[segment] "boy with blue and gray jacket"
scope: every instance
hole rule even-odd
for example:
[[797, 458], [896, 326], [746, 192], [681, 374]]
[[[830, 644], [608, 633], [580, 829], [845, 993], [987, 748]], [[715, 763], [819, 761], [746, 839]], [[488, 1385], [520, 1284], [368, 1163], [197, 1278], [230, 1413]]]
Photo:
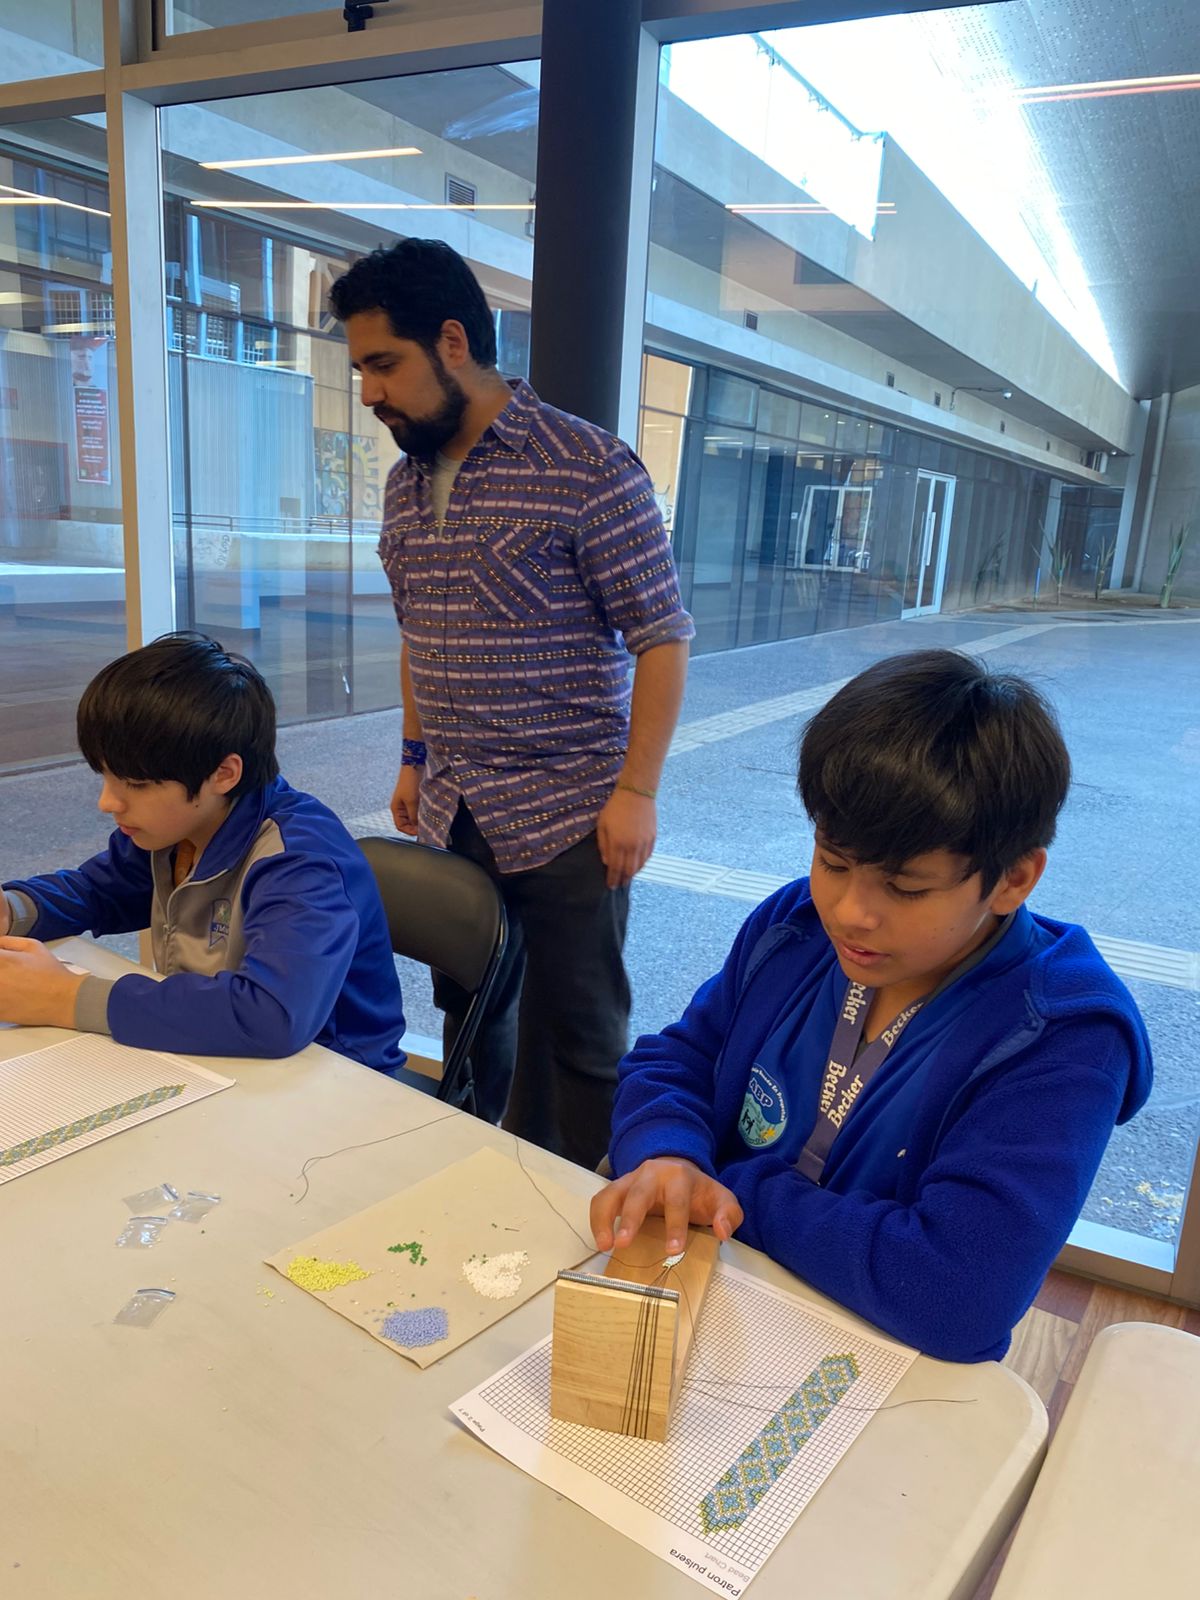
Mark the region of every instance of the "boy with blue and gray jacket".
[[[202, 634], [175, 632], [109, 663], [85, 689], [76, 717], [80, 751], [103, 780], [98, 806], [117, 823], [106, 849], [79, 868], [3, 884], [0, 922], [0, 1020], [108, 1033], [123, 1044], [195, 1054], [281, 1058], [315, 1041], [382, 1071], [402, 1064], [403, 1007], [383, 909], [368, 863], [339, 819], [314, 797], [294, 790], [280, 777], [275, 752], [275, 705], [257, 669]], [[160, 981], [135, 973], [113, 980], [73, 973], [42, 944], [67, 935], [124, 933], [150, 928]]]

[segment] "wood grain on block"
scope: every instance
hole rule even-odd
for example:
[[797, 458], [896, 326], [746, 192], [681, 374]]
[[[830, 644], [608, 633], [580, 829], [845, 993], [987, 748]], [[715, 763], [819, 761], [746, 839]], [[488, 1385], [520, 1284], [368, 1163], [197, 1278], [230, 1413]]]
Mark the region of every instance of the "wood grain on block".
[[551, 1415], [557, 1419], [642, 1438], [665, 1440], [700, 1311], [718, 1254], [719, 1242], [706, 1230], [690, 1229], [686, 1251], [677, 1265], [666, 1266], [665, 1228], [661, 1218], [649, 1218], [636, 1240], [611, 1257], [603, 1275], [564, 1274], [556, 1281], [552, 1352]]

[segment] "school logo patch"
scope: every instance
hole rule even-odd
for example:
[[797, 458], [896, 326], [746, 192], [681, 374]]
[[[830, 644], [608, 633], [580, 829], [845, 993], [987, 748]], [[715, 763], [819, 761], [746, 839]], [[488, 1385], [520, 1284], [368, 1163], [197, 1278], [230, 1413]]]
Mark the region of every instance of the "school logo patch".
[[738, 1129], [745, 1143], [752, 1148], [757, 1149], [776, 1144], [783, 1133], [787, 1119], [787, 1105], [782, 1087], [756, 1063], [751, 1071], [743, 1107], [738, 1120]]
[[222, 898], [212, 902], [210, 910], [210, 930], [207, 948], [211, 949], [220, 943], [227, 942], [229, 937], [232, 907], [230, 899]]

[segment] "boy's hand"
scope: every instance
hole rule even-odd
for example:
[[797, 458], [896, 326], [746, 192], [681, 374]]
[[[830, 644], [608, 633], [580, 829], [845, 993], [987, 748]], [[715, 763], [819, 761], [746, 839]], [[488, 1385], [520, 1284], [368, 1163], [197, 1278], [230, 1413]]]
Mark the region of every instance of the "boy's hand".
[[[668, 1253], [676, 1253], [685, 1249], [688, 1223], [711, 1226], [718, 1240], [727, 1240], [741, 1224], [745, 1213], [733, 1193], [689, 1161], [674, 1156], [649, 1159], [630, 1173], [609, 1184], [592, 1199], [590, 1214], [591, 1227], [599, 1250], [609, 1250], [627, 1245], [636, 1235], [647, 1215], [661, 1215], [665, 1218]], [[619, 1216], [621, 1223], [614, 1236], [614, 1225]]]
[[72, 973], [39, 941], [24, 938], [0, 937], [0, 1020], [23, 1025], [73, 1027], [76, 996], [85, 976]]

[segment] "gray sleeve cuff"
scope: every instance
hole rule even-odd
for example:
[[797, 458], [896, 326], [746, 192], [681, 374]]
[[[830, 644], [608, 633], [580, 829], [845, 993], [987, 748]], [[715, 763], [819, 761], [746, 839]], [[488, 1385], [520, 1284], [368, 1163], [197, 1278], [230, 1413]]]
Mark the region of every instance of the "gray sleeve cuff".
[[88, 975], [82, 982], [77, 993], [74, 1018], [75, 1030], [102, 1034], [111, 1034], [107, 1016], [109, 997], [116, 981]]
[[9, 909], [10, 921], [9, 933], [16, 937], [25, 937], [36, 923], [39, 914], [37, 906], [32, 899], [21, 891], [13, 890], [4, 890], [4, 898]]

